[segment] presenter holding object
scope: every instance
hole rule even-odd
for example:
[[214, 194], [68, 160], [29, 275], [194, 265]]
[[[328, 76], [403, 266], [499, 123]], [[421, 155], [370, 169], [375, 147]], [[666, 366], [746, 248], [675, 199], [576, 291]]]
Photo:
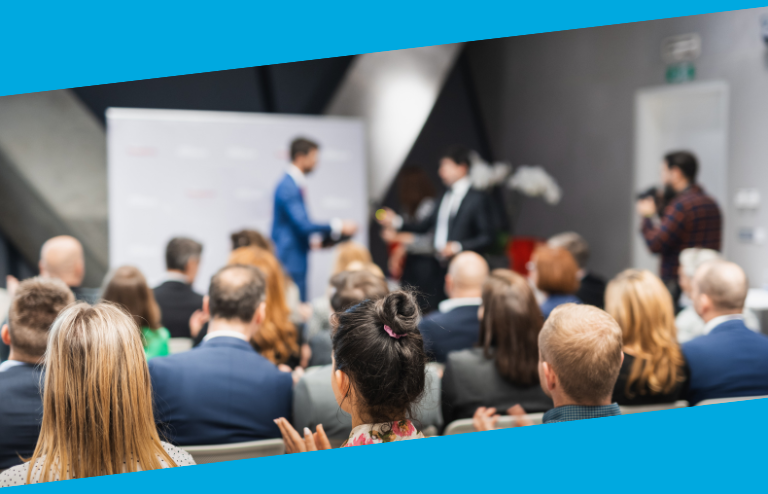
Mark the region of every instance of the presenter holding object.
[[[307, 257], [311, 247], [329, 247], [342, 240], [353, 236], [357, 231], [356, 222], [349, 220], [333, 219], [328, 223], [315, 223], [310, 220], [305, 204], [306, 188], [306, 176], [314, 171], [319, 159], [319, 144], [305, 138], [297, 138], [291, 143], [290, 150], [291, 164], [276, 188], [274, 200], [274, 216], [271, 236], [274, 243], [277, 255], [286, 271], [293, 279], [299, 288], [302, 301], [307, 301], [306, 281], [308, 264]], [[317, 245], [311, 246], [311, 237], [317, 234], [322, 239]]]

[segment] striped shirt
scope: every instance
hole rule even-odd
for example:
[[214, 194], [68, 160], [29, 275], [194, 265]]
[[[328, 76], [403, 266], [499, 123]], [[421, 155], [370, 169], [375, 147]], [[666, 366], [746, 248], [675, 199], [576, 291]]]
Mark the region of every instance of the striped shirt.
[[649, 218], [644, 219], [642, 226], [642, 233], [650, 251], [661, 255], [660, 275], [664, 281], [677, 280], [680, 252], [687, 248], [697, 247], [721, 250], [722, 218], [720, 209], [714, 199], [704, 193], [703, 189], [697, 185], [692, 185], [676, 196], [666, 208], [660, 223], [655, 223]]

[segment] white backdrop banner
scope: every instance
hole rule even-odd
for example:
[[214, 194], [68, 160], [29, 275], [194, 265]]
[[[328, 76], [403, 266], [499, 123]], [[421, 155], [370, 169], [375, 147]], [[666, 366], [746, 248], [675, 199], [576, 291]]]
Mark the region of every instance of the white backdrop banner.
[[[289, 164], [289, 144], [295, 137], [304, 136], [320, 143], [320, 159], [317, 168], [308, 178], [307, 208], [313, 221], [323, 222], [335, 217], [354, 219], [361, 227], [355, 240], [367, 245], [368, 203], [367, 199], [364, 130], [362, 121], [353, 118], [222, 112], [109, 108], [107, 112], [110, 267], [131, 264], [141, 269], [153, 287], [162, 280], [165, 270], [165, 246], [173, 236], [187, 236], [203, 243], [204, 249], [195, 289], [206, 294], [211, 275], [225, 264], [231, 248], [230, 234], [243, 228], [256, 229], [269, 236], [271, 231], [274, 190]], [[326, 290], [334, 252], [324, 250], [311, 252], [308, 288], [310, 298], [322, 295]]]

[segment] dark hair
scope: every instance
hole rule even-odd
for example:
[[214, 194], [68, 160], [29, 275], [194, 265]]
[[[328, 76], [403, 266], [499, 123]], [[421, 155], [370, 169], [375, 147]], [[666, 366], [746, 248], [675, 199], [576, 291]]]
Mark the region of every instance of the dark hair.
[[166, 268], [169, 270], [175, 270], [184, 271], [189, 260], [193, 258], [199, 258], [202, 252], [203, 246], [198, 241], [183, 237], [176, 237], [169, 242], [166, 249]]
[[211, 318], [236, 319], [245, 322], [251, 321], [260, 303], [265, 300], [266, 282], [263, 273], [257, 267], [242, 265], [230, 265], [221, 269], [212, 277], [209, 289], [209, 310]]
[[[397, 291], [377, 300], [366, 300], [342, 313], [335, 313], [337, 326], [333, 334], [333, 349], [336, 369], [344, 371], [348, 376], [367, 417], [374, 423], [390, 423], [412, 417], [413, 407], [425, 391], [425, 372], [426, 358], [422, 337], [418, 329], [420, 315], [417, 300], [411, 292]], [[386, 324], [394, 334], [403, 336], [396, 338], [391, 336], [383, 329]]]
[[479, 334], [479, 344], [483, 349], [486, 358], [495, 360], [497, 370], [504, 379], [517, 385], [528, 386], [539, 383], [538, 368], [538, 336], [544, 324], [542, 313], [527, 280], [518, 274], [506, 269], [495, 269], [483, 286], [482, 299], [484, 311]]
[[698, 170], [698, 162], [696, 158], [692, 153], [685, 151], [678, 151], [666, 154], [664, 159], [669, 169], [674, 168], [678, 168], [681, 172], [691, 184], [695, 183]]
[[64, 282], [59, 279], [36, 277], [21, 282], [17, 288], [9, 308], [8, 317], [8, 323], [13, 351], [30, 358], [42, 357], [46, 350], [49, 331], [52, 324], [63, 309], [75, 301], [74, 295]]
[[253, 246], [266, 250], [274, 255], [274, 246], [270, 239], [269, 239], [260, 232], [255, 230], [245, 229], [231, 234], [232, 248], [233, 251], [239, 248]]
[[103, 300], [122, 306], [133, 318], [139, 328], [147, 327], [153, 330], [161, 328], [161, 311], [152, 291], [149, 287], [145, 278], [138, 268], [131, 266], [123, 266], [116, 269], [110, 278], [102, 296]]
[[401, 169], [397, 180], [398, 194], [398, 198], [404, 212], [411, 216], [415, 215], [423, 200], [427, 198], [434, 198], [436, 194], [434, 186], [427, 173], [424, 169], [414, 165], [407, 165]]
[[310, 153], [311, 151], [319, 148], [319, 145], [315, 142], [311, 140], [301, 137], [295, 139], [291, 142], [290, 149], [290, 153], [291, 161], [295, 161], [296, 157], [300, 156], [304, 156]]
[[330, 302], [334, 312], [341, 312], [368, 299], [379, 299], [385, 297], [389, 292], [389, 288], [385, 279], [368, 271], [362, 270], [360, 271], [344, 271], [332, 277], [330, 282], [333, 292]]
[[457, 164], [467, 166], [465, 167], [470, 167], [471, 163], [470, 158], [470, 150], [464, 146], [460, 145], [452, 145], [442, 154], [441, 158], [449, 158]]

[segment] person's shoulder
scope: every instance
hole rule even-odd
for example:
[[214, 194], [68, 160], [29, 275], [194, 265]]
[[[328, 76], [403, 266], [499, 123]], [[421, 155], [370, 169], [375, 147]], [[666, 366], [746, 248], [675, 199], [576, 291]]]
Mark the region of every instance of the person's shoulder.
[[173, 445], [167, 442], [161, 441], [161, 444], [166, 453], [168, 454], [177, 466], [182, 466], [197, 465], [192, 455], [185, 450], [179, 447]]
[[446, 359], [446, 365], [450, 364], [454, 366], [470, 366], [475, 365], [485, 360], [486, 360], [483, 354], [483, 349], [475, 347], [449, 352]]
[[25, 485], [30, 463], [26, 462], [25, 463], [12, 467], [0, 473], [0, 488], [23, 485]]

